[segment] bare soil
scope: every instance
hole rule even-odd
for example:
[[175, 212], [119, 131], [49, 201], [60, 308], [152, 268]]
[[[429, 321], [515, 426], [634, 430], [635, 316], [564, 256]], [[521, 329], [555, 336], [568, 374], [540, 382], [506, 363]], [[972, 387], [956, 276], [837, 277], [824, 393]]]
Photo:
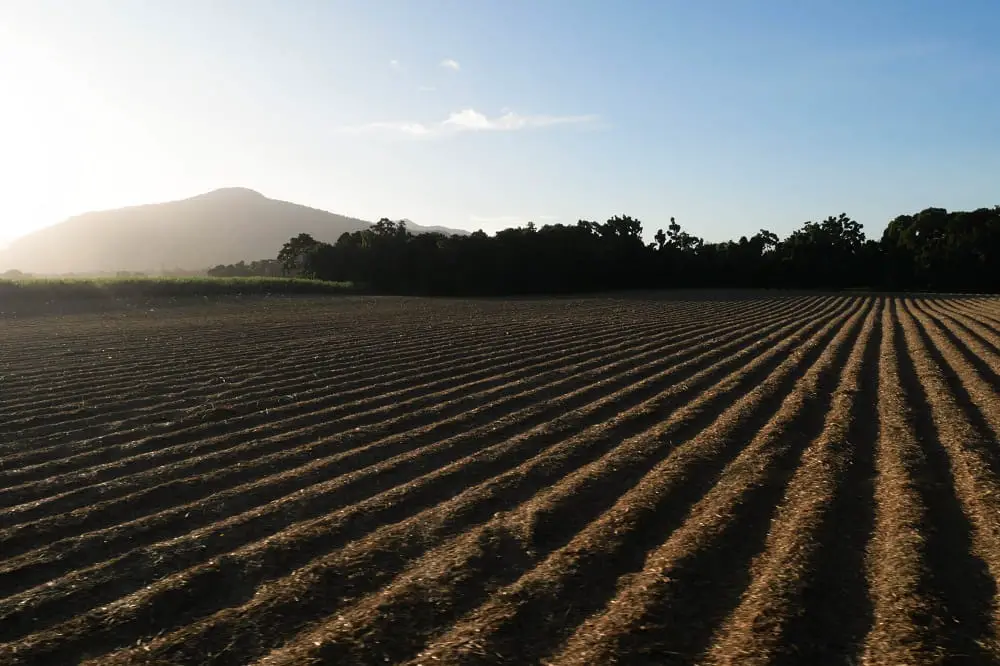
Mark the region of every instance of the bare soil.
[[0, 329], [0, 664], [565, 664], [1000, 664], [1000, 299], [976, 297], [679, 292], [554, 299], [444, 300], [370, 297], [253, 299], [119, 310], [79, 308], [4, 318]]

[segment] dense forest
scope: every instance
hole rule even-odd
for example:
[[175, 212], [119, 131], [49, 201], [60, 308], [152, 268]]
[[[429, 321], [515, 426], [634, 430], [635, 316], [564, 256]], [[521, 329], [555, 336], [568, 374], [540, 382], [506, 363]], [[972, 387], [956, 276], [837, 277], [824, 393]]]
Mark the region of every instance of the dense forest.
[[783, 239], [766, 230], [730, 242], [708, 243], [682, 229], [673, 218], [667, 230], [657, 230], [652, 243], [644, 242], [641, 221], [622, 215], [600, 223], [582, 220], [575, 225], [528, 226], [508, 229], [491, 236], [481, 232], [465, 236], [408, 233], [404, 223], [383, 219], [368, 229], [343, 234], [335, 244], [322, 243], [303, 233], [281, 247], [277, 260], [285, 272], [326, 280], [355, 282], [380, 292], [411, 294], [484, 295], [581, 292], [614, 289], [698, 287], [746, 287], [802, 289], [888, 289], [986, 293], [1000, 291], [1000, 206], [963, 213], [934, 208], [893, 219], [879, 241], [867, 239], [860, 224], [843, 214], [818, 222], [809, 222]]

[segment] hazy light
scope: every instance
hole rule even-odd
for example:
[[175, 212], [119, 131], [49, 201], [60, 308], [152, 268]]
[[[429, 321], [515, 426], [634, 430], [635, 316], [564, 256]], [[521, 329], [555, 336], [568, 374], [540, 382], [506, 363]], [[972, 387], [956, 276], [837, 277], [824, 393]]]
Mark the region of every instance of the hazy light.
[[95, 208], [108, 200], [109, 191], [119, 200], [137, 185], [137, 169], [157, 157], [157, 150], [148, 133], [90, 85], [86, 77], [72, 67], [71, 62], [40, 42], [0, 29], [0, 190], [0, 243], [86, 210], [80, 207], [92, 201]]

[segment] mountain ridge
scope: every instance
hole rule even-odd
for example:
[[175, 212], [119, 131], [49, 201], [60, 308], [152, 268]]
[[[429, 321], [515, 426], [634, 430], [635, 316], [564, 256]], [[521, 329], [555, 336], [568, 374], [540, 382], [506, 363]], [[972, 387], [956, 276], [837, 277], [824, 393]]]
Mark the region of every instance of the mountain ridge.
[[[0, 252], [0, 271], [15, 270], [35, 274], [98, 274], [124, 271], [151, 272], [166, 270], [204, 270], [215, 265], [274, 258], [285, 241], [301, 233], [308, 233], [321, 241], [334, 243], [344, 233], [369, 228], [371, 222], [291, 202], [270, 198], [252, 189], [240, 187], [224, 187], [183, 199], [157, 203], [148, 203], [114, 209], [85, 212], [11, 241]], [[407, 228], [416, 233], [468, 234], [463, 230], [417, 225], [407, 220]]]

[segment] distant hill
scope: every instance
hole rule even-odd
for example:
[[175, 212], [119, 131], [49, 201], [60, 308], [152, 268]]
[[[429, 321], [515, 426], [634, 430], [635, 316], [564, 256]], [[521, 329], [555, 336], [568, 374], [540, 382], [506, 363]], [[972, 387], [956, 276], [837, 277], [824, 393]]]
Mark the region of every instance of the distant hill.
[[[15, 269], [34, 274], [79, 273], [110, 273], [120, 271], [154, 272], [163, 269], [205, 269], [216, 265], [276, 257], [283, 243], [299, 233], [308, 233], [320, 241], [335, 242], [341, 234], [367, 228], [371, 223], [288, 202], [270, 199], [255, 191], [242, 188], [225, 188], [183, 200], [86, 213], [13, 241], [5, 250], [0, 250], [0, 270]], [[407, 226], [413, 233], [438, 232], [463, 235], [468, 232], [438, 227], [423, 227], [408, 222]]]

